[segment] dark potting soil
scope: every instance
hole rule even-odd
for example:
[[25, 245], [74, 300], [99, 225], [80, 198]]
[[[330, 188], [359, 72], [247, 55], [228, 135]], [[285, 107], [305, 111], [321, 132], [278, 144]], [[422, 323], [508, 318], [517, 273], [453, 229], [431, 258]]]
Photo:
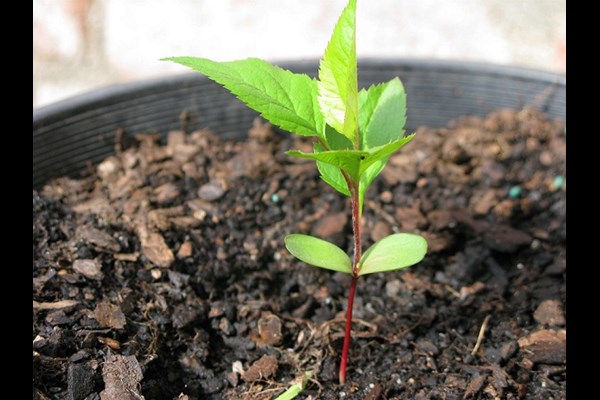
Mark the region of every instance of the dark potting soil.
[[285, 156], [285, 149], [311, 149], [310, 141], [274, 131], [257, 121], [244, 142], [224, 141], [209, 131], [171, 132], [163, 146], [156, 135], [138, 136], [139, 145], [117, 150], [84, 179], [59, 178], [33, 194], [33, 398], [44, 399], [272, 399], [308, 370], [314, 374], [298, 399], [562, 399], [566, 398], [565, 323], [565, 128], [560, 122], [546, 120], [541, 113], [528, 109], [495, 111], [486, 118], [464, 117], [441, 129], [420, 128], [414, 141], [394, 156], [368, 193], [364, 215], [364, 247], [393, 232], [421, 232], [429, 241], [429, 253], [421, 263], [406, 270], [365, 276], [358, 283], [347, 385], [337, 384], [349, 276], [313, 268], [294, 259], [284, 248], [283, 236], [295, 232], [309, 233], [334, 242], [350, 252], [352, 239], [348, 200], [321, 181], [313, 163]]

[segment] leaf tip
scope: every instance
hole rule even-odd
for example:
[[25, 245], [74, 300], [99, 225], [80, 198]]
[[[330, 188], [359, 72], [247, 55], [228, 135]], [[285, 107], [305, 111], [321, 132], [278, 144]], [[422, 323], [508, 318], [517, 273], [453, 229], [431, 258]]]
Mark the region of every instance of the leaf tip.
[[177, 62], [179, 58], [180, 59], [184, 57], [173, 56], [169, 56], [171, 57], [164, 57], [159, 59], [159, 61], [166, 61]]

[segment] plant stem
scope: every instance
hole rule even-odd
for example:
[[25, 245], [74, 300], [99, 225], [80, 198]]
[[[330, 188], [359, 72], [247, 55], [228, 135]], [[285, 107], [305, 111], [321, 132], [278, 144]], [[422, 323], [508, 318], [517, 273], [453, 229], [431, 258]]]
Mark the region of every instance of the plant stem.
[[354, 242], [354, 256], [352, 274], [352, 278], [348, 298], [344, 340], [342, 351], [342, 355], [339, 372], [339, 380], [341, 385], [345, 384], [346, 376], [346, 368], [351, 337], [352, 316], [353, 308], [353, 303], [355, 295], [358, 278], [359, 266], [361, 255], [361, 235], [360, 222], [359, 195], [358, 185], [353, 183], [347, 178], [349, 189], [351, 193], [352, 214], [352, 218]]
[[351, 192], [352, 216], [354, 243], [353, 276], [357, 278], [359, 271], [359, 264], [361, 257], [361, 215], [359, 203], [359, 194], [358, 185], [355, 186]]
[[355, 294], [356, 285], [359, 278], [353, 276], [351, 281], [350, 290], [348, 298], [346, 319], [345, 328], [345, 333], [342, 352], [342, 356], [340, 364], [339, 375], [339, 381], [341, 385], [345, 384], [346, 374], [346, 368], [350, 343], [351, 333], [352, 320], [353, 302]]

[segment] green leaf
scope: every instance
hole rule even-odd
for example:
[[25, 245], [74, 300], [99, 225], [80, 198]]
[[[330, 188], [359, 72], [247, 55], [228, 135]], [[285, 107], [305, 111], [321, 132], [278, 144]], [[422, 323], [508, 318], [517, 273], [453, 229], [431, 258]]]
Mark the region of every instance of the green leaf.
[[346, 137], [339, 133], [329, 125], [325, 124], [324, 134], [326, 142], [330, 150], [334, 150], [353, 149], [353, 143]]
[[340, 16], [319, 67], [318, 100], [322, 114], [326, 123], [358, 145], [358, 97], [357, 74], [356, 47], [356, 0], [350, 0]]
[[410, 135], [405, 137], [384, 145], [368, 149], [369, 155], [366, 159], [362, 161], [361, 166], [361, 175], [368, 168], [376, 162], [376, 161], [384, 159], [388, 157], [395, 152], [410, 142], [414, 138], [415, 134]]
[[316, 136], [324, 139], [324, 126], [323, 117], [316, 101], [317, 93], [317, 82], [304, 74], [296, 74], [256, 58], [225, 62], [217, 62], [203, 58], [187, 57], [172, 57], [163, 59], [189, 67], [200, 72], [225, 87], [251, 108], [259, 113], [273, 124], [287, 131], [306, 136]]
[[291, 234], [286, 236], [284, 240], [286, 247], [290, 253], [302, 261], [310, 265], [326, 269], [352, 274], [352, 268], [351, 261], [347, 254], [341, 249], [335, 245], [324, 240], [304, 234]]
[[[316, 161], [318, 169], [323, 180], [339, 192], [349, 197], [350, 194], [347, 183], [340, 169], [340, 168], [334, 166], [320, 161]], [[314, 148], [314, 153], [319, 153], [324, 151], [323, 147], [317, 143], [315, 143]]]
[[359, 209], [362, 216], [362, 212], [364, 201], [365, 196], [368, 189], [373, 180], [374, 180], [383, 169], [387, 163], [388, 158], [384, 158], [376, 161], [375, 163], [365, 170], [364, 174], [361, 176], [359, 184]]
[[[317, 160], [317, 167], [323, 180], [338, 191], [346, 196], [350, 196], [350, 194], [346, 180], [343, 175], [340, 168]], [[351, 141], [347, 138], [333, 129], [332, 127], [325, 123], [325, 141], [330, 149], [336, 150], [351, 149], [353, 146]], [[314, 149], [314, 153], [319, 153], [326, 150], [319, 144], [315, 142]]]
[[362, 89], [359, 95], [359, 124], [361, 135], [360, 149], [367, 149], [383, 145], [403, 137], [404, 133], [404, 127], [406, 120], [406, 96], [405, 91], [400, 79], [395, 78], [386, 83], [372, 86], [367, 90]]
[[359, 182], [366, 170], [379, 160], [385, 159], [412, 140], [415, 134], [413, 134], [391, 143], [364, 151], [358, 150], [330, 150], [317, 153], [306, 153], [296, 150], [287, 151], [286, 154], [296, 157], [320, 161], [334, 166], [344, 170], [354, 182]]
[[298, 376], [291, 381], [290, 380], [290, 385], [288, 389], [276, 398], [274, 400], [292, 400], [296, 398], [298, 394], [302, 392], [313, 375], [313, 371], [307, 371], [302, 375]]
[[291, 150], [286, 152], [286, 154], [291, 156], [319, 161], [343, 169], [354, 182], [358, 182], [360, 177], [361, 158], [365, 159], [370, 154], [364, 151], [350, 150], [330, 150], [317, 153], [307, 153], [296, 150]]
[[425, 256], [427, 249], [427, 242], [421, 235], [402, 233], [397, 233], [386, 237], [373, 244], [363, 255], [359, 264], [359, 275], [363, 275], [378, 272], [383, 272], [396, 270], [408, 267], [421, 261]]
[[[404, 126], [406, 118], [406, 97], [402, 83], [398, 78], [394, 79], [384, 84], [371, 86], [368, 90], [361, 90], [359, 94], [359, 128], [361, 133], [360, 138], [360, 148], [364, 150], [373, 149], [402, 138], [404, 131]], [[379, 174], [385, 166], [389, 157], [385, 157], [378, 160], [366, 170], [360, 178], [359, 191], [359, 202], [361, 212], [364, 202], [365, 195], [371, 183]]]

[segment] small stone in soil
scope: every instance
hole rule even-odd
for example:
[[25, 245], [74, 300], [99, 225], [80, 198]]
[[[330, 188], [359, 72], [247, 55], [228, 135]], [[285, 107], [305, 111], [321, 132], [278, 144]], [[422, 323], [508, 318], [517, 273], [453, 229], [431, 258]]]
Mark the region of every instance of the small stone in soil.
[[150, 232], [145, 228], [140, 228], [138, 231], [138, 235], [140, 239], [142, 252], [148, 260], [158, 267], [167, 268], [174, 262], [175, 258], [171, 250], [166, 243], [162, 235], [156, 232]]
[[556, 326], [564, 326], [566, 322], [564, 316], [563, 308], [561, 304], [558, 300], [545, 300], [538, 306], [534, 313], [534, 319], [540, 324], [544, 324]]
[[101, 179], [105, 181], [110, 180], [117, 177], [121, 166], [120, 160], [114, 156], [110, 156], [99, 164], [96, 169], [98, 175]]
[[192, 324], [201, 318], [203, 311], [201, 307], [197, 305], [180, 304], [174, 308], [172, 318], [174, 328], [180, 329], [184, 328]]
[[140, 383], [143, 377], [142, 370], [135, 356], [126, 356], [109, 354], [106, 361], [103, 366], [102, 372], [105, 388], [100, 394], [101, 400], [138, 400], [144, 398], [139, 391]]
[[103, 274], [101, 271], [101, 263], [96, 259], [84, 259], [82, 260], [76, 260], [73, 264], [73, 269], [77, 272], [83, 275], [87, 278], [95, 280], [102, 280]]
[[502, 345], [499, 350], [499, 354], [501, 359], [501, 361], [506, 361], [514, 355], [518, 348], [517, 342], [511, 341]]
[[506, 199], [499, 202], [493, 209], [493, 213], [498, 217], [505, 220], [510, 220], [513, 215], [516, 202], [512, 199]]
[[62, 310], [58, 310], [51, 312], [47, 315], [45, 320], [49, 325], [54, 326], [59, 325], [63, 325], [67, 324], [71, 322], [71, 318], [67, 317], [64, 311]]
[[126, 322], [125, 316], [118, 305], [114, 305], [110, 303], [106, 302], [101, 302], [95, 308], [93, 317], [99, 324], [103, 326], [108, 327], [115, 329], [121, 329], [125, 326]]
[[427, 353], [431, 355], [436, 355], [440, 352], [439, 351], [438, 347], [436, 346], [430, 341], [426, 339], [421, 339], [417, 341], [416, 346], [417, 349], [422, 352]]
[[513, 199], [519, 198], [521, 196], [521, 192], [522, 192], [521, 188], [519, 185], [515, 185], [510, 188], [508, 192], [508, 196]]
[[374, 225], [371, 232], [371, 237], [374, 242], [378, 241], [388, 236], [392, 233], [392, 230], [390, 226], [387, 222], [383, 221], [377, 221]]
[[528, 358], [525, 358], [521, 361], [520, 366], [528, 370], [532, 370], [533, 369], [535, 365], [533, 361]]
[[104, 344], [114, 350], [118, 350], [121, 348], [121, 344], [117, 340], [107, 337], [98, 336], [98, 340], [99, 342]]
[[178, 145], [186, 143], [185, 142], [186, 137], [185, 136], [185, 132], [184, 132], [180, 130], [175, 130], [177, 131], [172, 131], [168, 132], [167, 137], [167, 147], [172, 148], [174, 148]]
[[451, 227], [455, 224], [455, 220], [451, 214], [451, 213], [445, 210], [432, 210], [427, 214], [427, 218], [433, 230], [438, 231], [446, 228]]
[[88, 226], [82, 226], [77, 228], [76, 235], [79, 239], [94, 246], [100, 250], [107, 250], [111, 252], [117, 252], [120, 250], [120, 246], [116, 240], [110, 234]]
[[262, 120], [262, 119], [258, 117], [254, 119], [252, 128], [248, 132], [248, 137], [256, 140], [261, 143], [265, 143], [272, 139], [273, 135], [273, 129], [271, 124]]
[[485, 375], [481, 375], [477, 374], [476, 376], [472, 378], [467, 387], [463, 398], [468, 399], [476, 395], [481, 389], [487, 378], [487, 376]]
[[534, 332], [529, 335], [518, 340], [519, 347], [530, 360], [536, 363], [563, 364], [566, 362], [566, 330], [563, 329], [558, 331], [548, 330], [541, 330]]
[[364, 400], [376, 400], [380, 399], [383, 389], [381, 385], [377, 383], [378, 384], [372, 384], [373, 383], [369, 384], [369, 386], [370, 391], [368, 393], [363, 399]]
[[218, 301], [211, 303], [211, 304], [208, 316], [210, 319], [220, 317], [224, 315], [226, 310], [226, 307], [224, 303], [220, 301]]
[[89, 357], [90, 355], [89, 351], [85, 350], [80, 350], [69, 357], [69, 361], [72, 363], [76, 363], [77, 362], [85, 359]]
[[312, 235], [321, 238], [331, 240], [335, 242], [343, 237], [343, 231], [348, 221], [348, 217], [347, 212], [341, 212], [328, 215], [318, 220], [314, 225], [312, 231]]
[[395, 213], [396, 219], [401, 225], [403, 230], [409, 231], [413, 231], [417, 229], [423, 229], [427, 227], [428, 223], [427, 219], [423, 215], [417, 207], [411, 207], [409, 208], [397, 208]]
[[260, 359], [253, 363], [245, 372], [242, 376], [243, 380], [248, 383], [256, 381], [260, 379], [264, 379], [273, 376], [276, 372], [278, 368], [278, 364], [277, 359], [274, 355], [263, 355]]
[[224, 193], [224, 189], [218, 183], [211, 182], [201, 186], [198, 190], [198, 197], [204, 200], [209, 201], [214, 201], [220, 199]]
[[283, 338], [281, 330], [282, 328], [281, 320], [275, 315], [270, 313], [263, 313], [263, 316], [259, 319], [258, 324], [258, 330], [262, 344], [278, 346], [282, 342]]
[[566, 270], [566, 259], [562, 258], [553, 263], [547, 267], [544, 271], [544, 275], [553, 276], [558, 276], [563, 274]]
[[452, 247], [454, 244], [454, 235], [450, 234], [447, 232], [423, 232], [421, 235], [425, 238], [428, 244], [428, 253], [437, 253], [445, 250]]
[[478, 202], [476, 202], [473, 208], [476, 214], [481, 215], [485, 215], [495, 206], [497, 202], [495, 190], [489, 189]]
[[166, 204], [171, 202], [176, 199], [180, 196], [180, 191], [178, 187], [173, 183], [169, 182], [155, 188], [154, 190], [154, 194], [156, 197], [156, 201], [160, 204]]
[[484, 242], [490, 249], [506, 253], [512, 253], [521, 247], [528, 246], [532, 240], [531, 236], [524, 232], [510, 227], [506, 225], [490, 225], [488, 230], [483, 234], [483, 238]]
[[239, 377], [238, 373], [234, 372], [229, 372], [225, 374], [225, 378], [230, 385], [230, 386], [235, 387], [238, 385], [239, 381]]
[[162, 277], [162, 273], [160, 269], [154, 268], [149, 272], [154, 280], [157, 280], [161, 278]]
[[48, 341], [43, 336], [39, 335], [38, 335], [34, 338], [33, 343], [33, 348], [34, 350], [38, 350], [45, 346], [46, 345]]
[[391, 192], [389, 190], [385, 190], [387, 191], [382, 192], [380, 196], [380, 200], [384, 203], [388, 204], [389, 202], [390, 204], [393, 199], [393, 196]]
[[181, 273], [176, 271], [170, 270], [167, 271], [167, 272], [169, 280], [174, 287], [176, 288], [180, 288], [184, 286], [188, 285], [190, 277], [189, 275]]
[[554, 161], [554, 157], [550, 151], [546, 150], [545, 150], [540, 153], [539, 160], [542, 165], [547, 166], [551, 165]]
[[232, 363], [232, 372], [234, 372], [240, 375], [243, 375], [244, 371], [242, 362], [238, 360]]
[[562, 187], [564, 183], [564, 177], [560, 175], [559, 175], [555, 177], [553, 181], [553, 185], [555, 189], [558, 189]]
[[397, 297], [399, 293], [401, 288], [401, 283], [398, 279], [394, 279], [386, 283], [385, 288], [386, 295], [391, 298]]
[[90, 394], [91, 394], [94, 388], [94, 371], [85, 363], [71, 363], [68, 368], [67, 372], [68, 398], [70, 400], [83, 400]]

